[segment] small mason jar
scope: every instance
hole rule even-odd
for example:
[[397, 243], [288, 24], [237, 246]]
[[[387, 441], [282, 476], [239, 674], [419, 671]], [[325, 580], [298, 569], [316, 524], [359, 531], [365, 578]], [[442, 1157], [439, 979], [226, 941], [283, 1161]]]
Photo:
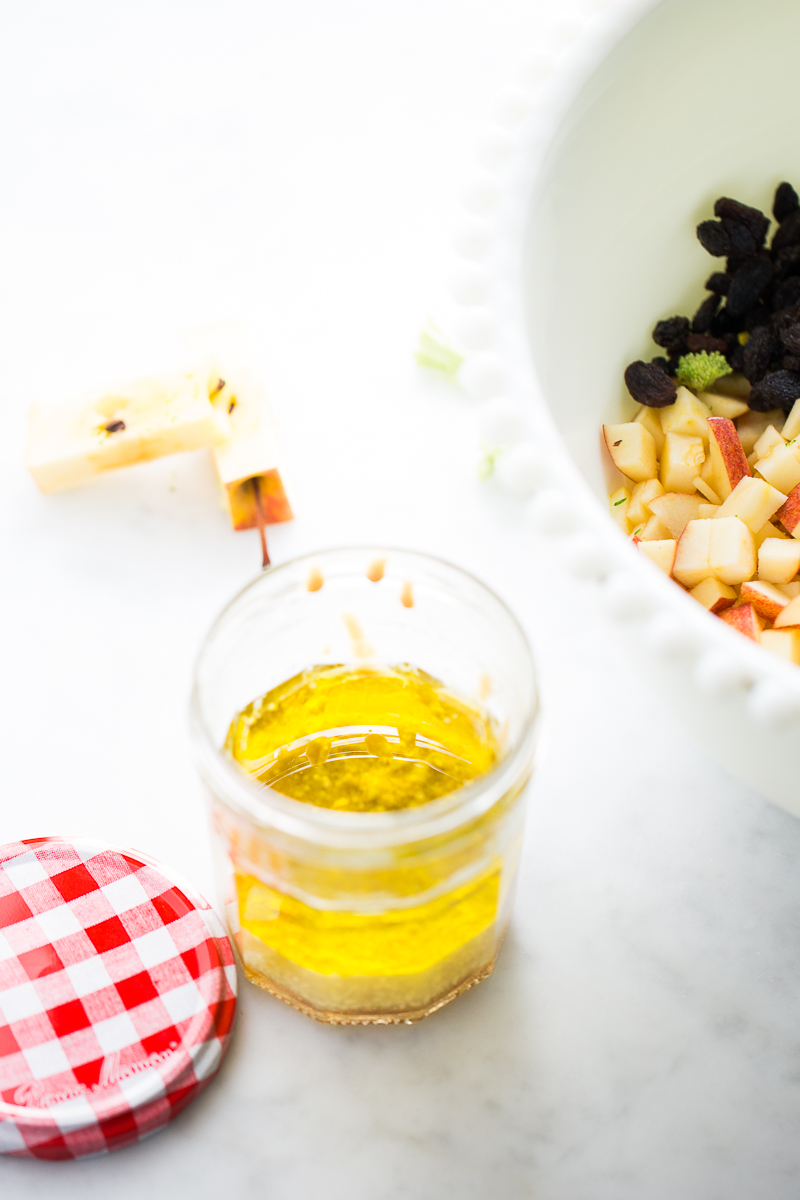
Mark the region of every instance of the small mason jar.
[[[420, 553], [347, 547], [297, 559], [264, 572], [229, 604], [211, 628], [197, 659], [191, 709], [196, 761], [211, 796], [212, 838], [220, 897], [248, 978], [315, 1019], [344, 1024], [411, 1022], [433, 1012], [491, 973], [510, 918], [522, 836], [524, 791], [533, 765], [539, 698], [530, 650], [521, 628], [504, 604], [478, 580], [454, 566]], [[474, 705], [492, 723], [498, 755], [491, 769], [445, 795], [417, 806], [382, 812], [347, 812], [301, 802], [255, 780], [224, 749], [230, 723], [249, 703], [300, 672], [327, 664], [412, 665], [444, 684], [453, 695]]]

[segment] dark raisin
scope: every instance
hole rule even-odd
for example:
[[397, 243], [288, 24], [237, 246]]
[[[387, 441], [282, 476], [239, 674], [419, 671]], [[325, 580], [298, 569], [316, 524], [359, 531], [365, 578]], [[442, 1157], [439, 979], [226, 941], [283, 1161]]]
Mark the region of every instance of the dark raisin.
[[743, 372], [748, 380], [755, 385], [768, 372], [771, 361], [778, 350], [778, 340], [772, 327], [768, 325], [762, 325], [755, 329], [751, 334], [744, 348], [743, 363]]
[[775, 312], [794, 306], [800, 299], [800, 276], [791, 276], [776, 288], [772, 298], [772, 305]]
[[773, 206], [773, 215], [779, 223], [800, 207], [800, 200], [795, 190], [789, 182], [781, 182], [776, 189]]
[[707, 333], [720, 303], [720, 297], [713, 293], [703, 301], [693, 318], [691, 327], [693, 333]]
[[728, 236], [732, 255], [745, 259], [756, 253], [759, 248], [759, 244], [747, 226], [740, 221], [723, 218], [722, 224]]
[[787, 352], [792, 355], [800, 355], [800, 323], [792, 321], [787, 323], [781, 328], [779, 333], [780, 339]]
[[113, 433], [124, 431], [126, 427], [124, 420], [119, 419], [110, 422], [104, 426], [106, 432]]
[[698, 353], [702, 351], [709, 353], [718, 352], [724, 354], [728, 348], [728, 344], [726, 338], [717, 338], [707, 334], [691, 333], [687, 339], [687, 348], [690, 353]]
[[733, 371], [742, 372], [744, 365], [744, 347], [737, 341], [735, 345], [729, 351], [726, 357], [730, 366]]
[[677, 388], [672, 379], [657, 365], [646, 363], [640, 360], [629, 365], [625, 372], [625, 383], [634, 399], [641, 404], [658, 408], [667, 406], [675, 402], [677, 395]]
[[800, 244], [800, 209], [796, 209], [787, 216], [781, 223], [772, 240], [772, 249], [774, 253], [780, 252], [789, 246]]
[[768, 325], [770, 321], [770, 314], [766, 307], [762, 304], [758, 304], [745, 314], [742, 320], [743, 331], [750, 332], [762, 325]]
[[800, 374], [786, 370], [779, 370], [767, 374], [754, 386], [748, 399], [749, 407], [756, 411], [765, 412], [775, 408], [781, 408], [788, 413], [800, 395]]
[[757, 245], [762, 245], [769, 227], [770, 222], [763, 212], [726, 197], [722, 197], [715, 202], [714, 212], [717, 217], [738, 222], [746, 227]]
[[735, 316], [742, 316], [755, 305], [772, 280], [773, 274], [773, 265], [767, 257], [758, 255], [747, 262], [737, 271], [732, 280], [727, 297], [726, 306], [728, 312]]
[[719, 272], [714, 272], [705, 283], [705, 288], [719, 296], [723, 296], [727, 294], [730, 284], [731, 278], [727, 273]]
[[730, 237], [720, 221], [706, 220], [698, 225], [696, 230], [698, 239], [705, 250], [714, 257], [725, 257], [732, 253]]
[[709, 331], [713, 337], [722, 337], [726, 336], [730, 333], [738, 333], [742, 327], [742, 322], [740, 317], [735, 317], [724, 307], [720, 309], [711, 322]]
[[658, 322], [653, 331], [652, 337], [656, 344], [668, 350], [671, 355], [683, 353], [685, 351], [686, 337], [690, 328], [690, 324], [688, 318], [681, 316], [675, 316]]
[[781, 369], [787, 371], [796, 372], [800, 372], [800, 357], [786, 353], [781, 360]]
[[800, 243], [786, 248], [775, 255], [774, 262], [775, 278], [779, 283], [790, 276], [800, 274]]
[[651, 365], [656, 366], [666, 374], [670, 374], [670, 364], [668, 359], [662, 356], [657, 356], [651, 359]]

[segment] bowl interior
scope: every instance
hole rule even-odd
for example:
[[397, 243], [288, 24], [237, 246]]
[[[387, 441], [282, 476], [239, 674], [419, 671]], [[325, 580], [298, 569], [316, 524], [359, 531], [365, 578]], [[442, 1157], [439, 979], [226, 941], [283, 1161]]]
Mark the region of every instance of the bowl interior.
[[800, 4], [787, 0], [664, 0], [624, 37], [583, 86], [563, 120], [544, 166], [528, 222], [526, 282], [529, 337], [535, 365], [549, 408], [574, 459], [596, 494], [605, 501], [610, 476], [600, 451], [600, 422], [629, 419], [636, 408], [621, 380], [626, 363], [660, 353], [649, 335], [657, 319], [678, 313], [691, 316], [705, 295], [704, 280], [725, 261], [710, 258], [696, 239], [695, 225], [712, 214], [714, 198], [726, 194], [770, 212], [775, 185], [786, 178], [800, 188], [800, 80], [796, 48], [800, 41]]

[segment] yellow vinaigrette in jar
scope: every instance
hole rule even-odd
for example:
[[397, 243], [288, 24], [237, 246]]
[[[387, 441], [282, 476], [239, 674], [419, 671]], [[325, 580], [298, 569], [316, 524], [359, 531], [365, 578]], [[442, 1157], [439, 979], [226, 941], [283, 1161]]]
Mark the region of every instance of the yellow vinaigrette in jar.
[[[439, 681], [410, 666], [380, 667], [329, 665], [307, 669], [250, 704], [232, 720], [225, 746], [230, 755], [262, 784], [305, 804], [350, 813], [383, 813], [416, 807], [444, 796], [489, 771], [498, 760], [499, 746], [489, 717], [448, 691]], [[309, 975], [418, 980], [396, 997], [398, 1007], [413, 1010], [417, 999], [469, 975], [473, 960], [484, 962], [487, 952], [480, 939], [490, 931], [497, 915], [502, 864], [498, 855], [476, 860], [474, 843], [487, 835], [476, 827], [475, 836], [456, 848], [383, 864], [347, 880], [347, 893], [362, 902], [342, 908], [334, 872], [316, 871], [307, 892], [316, 898], [313, 905], [304, 901], [302, 872], [273, 860], [274, 887], [239, 867], [235, 879], [240, 926], [246, 933], [245, 963], [252, 978], [273, 990], [293, 991], [293, 971], [303, 974], [302, 987], [309, 989]], [[291, 887], [282, 890], [280, 876], [291, 875]], [[285, 987], [275, 989], [275, 976], [282, 973]]]

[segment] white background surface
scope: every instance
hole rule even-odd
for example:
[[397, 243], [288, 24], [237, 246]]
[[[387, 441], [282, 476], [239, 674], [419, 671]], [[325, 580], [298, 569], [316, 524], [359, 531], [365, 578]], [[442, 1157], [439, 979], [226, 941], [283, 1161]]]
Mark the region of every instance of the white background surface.
[[169, 347], [189, 325], [241, 313], [250, 319], [284, 437], [295, 523], [271, 531], [274, 560], [339, 542], [375, 541], [433, 550], [473, 569], [503, 594], [523, 619], [539, 653], [550, 728], [549, 754], [535, 781], [517, 914], [495, 977], [419, 1027], [345, 1030], [319, 1026], [246, 985], [235, 1045], [218, 1081], [174, 1126], [143, 1145], [82, 1165], [0, 1161], [0, 1193], [11, 1200], [235, 1195], [273, 1200], [486, 1200], [788, 1200], [798, 1195], [800, 1094], [798, 823], [746, 791], [708, 761], [637, 682], [584, 593], [568, 581], [510, 508], [475, 480], [476, 447], [468, 400], [413, 366], [415, 336], [441, 292], [471, 147], [500, 89], [549, 21], [544, 0], [278, 0], [245, 2], [32, 0], [0, 8], [0, 122], [3, 368], [0, 380], [2, 838], [82, 831], [153, 852], [211, 893], [202, 792], [192, 770], [185, 715], [192, 655], [216, 611], [259, 567], [257, 536], [228, 531], [204, 452], [132, 469], [71, 494], [41, 498], [21, 467], [27, 403], [118, 373], [150, 347]]

